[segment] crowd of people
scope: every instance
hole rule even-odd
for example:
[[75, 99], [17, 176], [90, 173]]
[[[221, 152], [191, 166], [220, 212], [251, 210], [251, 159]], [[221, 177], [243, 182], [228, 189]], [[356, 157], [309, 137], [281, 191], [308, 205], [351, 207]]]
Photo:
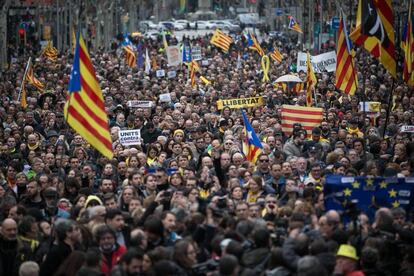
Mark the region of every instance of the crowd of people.
[[[325, 72], [317, 75], [315, 104], [325, 110], [321, 125], [306, 133], [301, 124], [295, 124], [292, 134], [283, 133], [281, 122], [281, 106], [285, 104], [305, 106], [306, 102], [305, 90], [294, 93], [273, 85], [272, 81], [294, 69], [299, 47], [286, 38], [284, 43], [263, 36], [262, 48], [270, 50], [277, 46], [283, 55], [282, 63], [272, 62], [269, 73], [270, 81], [262, 82], [260, 56], [248, 48], [245, 36], [237, 35], [228, 54], [209, 44], [210, 35], [183, 39], [201, 47], [203, 59], [195, 88], [191, 86], [186, 65], [168, 68], [162, 40], [140, 39], [159, 69], [176, 70], [175, 78], [157, 77], [154, 69], [148, 76], [142, 68], [129, 68], [125, 63], [121, 47], [115, 47], [109, 52], [88, 47], [104, 97], [115, 156], [111, 161], [102, 156], [66, 124], [63, 111], [73, 56], [69, 51], [60, 53], [56, 63], [39, 57], [34, 60], [34, 73], [47, 86], [43, 94], [28, 86], [27, 108], [21, 108], [18, 98], [26, 60], [18, 56], [0, 76], [0, 223], [0, 275], [80, 276], [87, 275], [327, 275], [414, 275], [414, 227], [410, 210], [379, 208], [372, 220], [361, 211], [356, 222], [347, 222], [345, 213], [325, 209], [323, 189], [326, 175], [333, 174], [348, 176], [412, 176], [414, 165], [414, 135], [400, 131], [401, 125], [414, 125], [414, 95], [408, 86], [392, 78], [376, 60], [363, 50], [357, 50], [358, 91], [352, 98], [334, 88], [335, 74]], [[265, 105], [246, 109], [251, 124], [264, 148], [255, 163], [248, 161], [242, 151], [243, 121], [240, 109], [217, 109], [217, 99], [263, 96]], [[126, 129], [141, 129], [141, 145], [125, 146], [119, 142], [118, 131]], [[357, 108], [362, 100], [381, 102], [380, 115], [373, 120]], [[127, 101], [146, 100], [155, 103], [149, 108], [129, 107]], [[171, 102], [161, 102], [158, 95], [170, 93]], [[389, 93], [395, 96], [388, 115]], [[206, 85], [198, 78], [202, 75], [212, 82]], [[172, 45], [179, 43], [172, 35], [167, 42]], [[295, 72], [304, 80], [307, 72]], [[237, 65], [240, 53], [242, 66]]]

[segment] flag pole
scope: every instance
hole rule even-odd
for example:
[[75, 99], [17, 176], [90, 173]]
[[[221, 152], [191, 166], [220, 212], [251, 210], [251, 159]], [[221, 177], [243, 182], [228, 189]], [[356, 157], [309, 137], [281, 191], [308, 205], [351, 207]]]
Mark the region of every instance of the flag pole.
[[395, 83], [395, 79], [393, 78], [390, 92], [388, 98], [388, 103], [386, 115], [386, 119], [382, 135], [382, 138], [386, 137], [385, 136], [386, 130], [389, 122], [389, 118], [391, 109], [393, 94], [394, 87]]
[[20, 99], [23, 87], [26, 77], [29, 66], [31, 62], [31, 57], [29, 57], [25, 70], [23, 78], [20, 89], [17, 101], [20, 101]]

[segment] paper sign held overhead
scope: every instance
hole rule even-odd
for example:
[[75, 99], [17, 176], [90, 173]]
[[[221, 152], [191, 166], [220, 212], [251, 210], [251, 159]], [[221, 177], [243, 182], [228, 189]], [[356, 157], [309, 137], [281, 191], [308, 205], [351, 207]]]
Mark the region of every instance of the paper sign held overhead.
[[119, 140], [121, 144], [125, 146], [136, 145], [140, 145], [141, 143], [141, 136], [139, 128], [134, 130], [123, 130], [119, 131]]

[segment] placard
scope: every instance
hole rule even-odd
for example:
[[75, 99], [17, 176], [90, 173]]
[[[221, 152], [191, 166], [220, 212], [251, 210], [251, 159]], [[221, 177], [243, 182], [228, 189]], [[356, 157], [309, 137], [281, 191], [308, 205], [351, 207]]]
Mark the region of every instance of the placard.
[[170, 79], [175, 78], [177, 74], [176, 71], [169, 71], [167, 74], [168, 78]]
[[171, 102], [171, 98], [170, 93], [166, 93], [164, 94], [160, 94], [159, 97], [159, 101], [162, 102]]
[[195, 60], [200, 60], [202, 59], [201, 46], [193, 46], [191, 50], [192, 50], [192, 59]]
[[[330, 52], [325, 53], [315, 56], [311, 56], [311, 62], [315, 73], [322, 73], [323, 71], [332, 72], [336, 71], [336, 54], [335, 50]], [[306, 72], [307, 68], [306, 64], [307, 58], [307, 53], [302, 52], [298, 52], [297, 63], [297, 72], [303, 71]]]
[[202, 60], [201, 65], [204, 66], [208, 66], [209, 65], [209, 61], [207, 60]]
[[122, 145], [127, 146], [133, 145], [137, 145], [141, 144], [141, 138], [140, 129], [135, 129], [133, 130], [123, 130], [119, 131], [119, 140]]
[[400, 130], [401, 132], [410, 133], [414, 133], [414, 125], [403, 125]]
[[178, 66], [181, 62], [180, 47], [177, 45], [173, 45], [175, 46], [168, 46], [166, 52], [167, 54], [168, 66]]
[[156, 72], [156, 76], [159, 77], [164, 77], [165, 75], [165, 70], [161, 69], [162, 70], [157, 70]]
[[153, 102], [151, 101], [145, 101], [135, 100], [131, 100], [127, 102], [127, 106], [131, 108], [151, 108], [153, 104]]

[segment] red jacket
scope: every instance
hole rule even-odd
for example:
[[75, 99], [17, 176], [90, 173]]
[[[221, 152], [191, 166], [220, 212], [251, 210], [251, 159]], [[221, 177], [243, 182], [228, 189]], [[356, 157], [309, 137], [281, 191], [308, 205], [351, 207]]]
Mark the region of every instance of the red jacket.
[[351, 272], [345, 275], [348, 276], [365, 276], [365, 274], [361, 271], [355, 271]]
[[120, 259], [122, 256], [127, 250], [125, 246], [119, 245], [115, 251], [113, 253], [112, 251], [111, 260], [111, 264], [108, 263], [108, 261], [107, 254], [104, 254], [103, 252], [103, 259], [101, 267], [101, 271], [106, 275], [109, 275], [113, 268], [117, 265], [120, 260]]

